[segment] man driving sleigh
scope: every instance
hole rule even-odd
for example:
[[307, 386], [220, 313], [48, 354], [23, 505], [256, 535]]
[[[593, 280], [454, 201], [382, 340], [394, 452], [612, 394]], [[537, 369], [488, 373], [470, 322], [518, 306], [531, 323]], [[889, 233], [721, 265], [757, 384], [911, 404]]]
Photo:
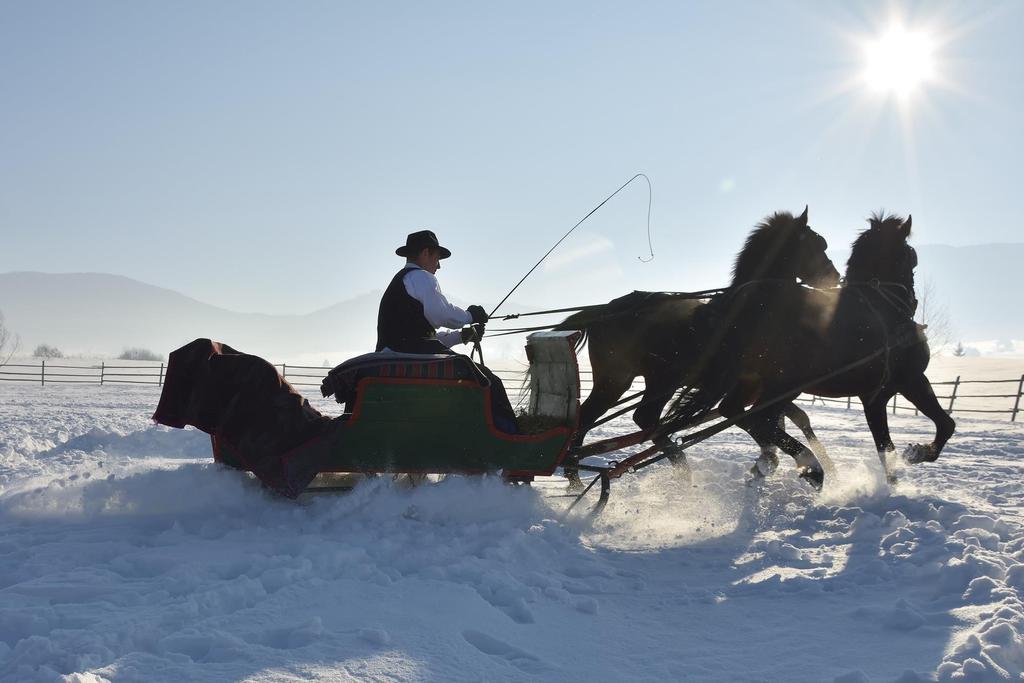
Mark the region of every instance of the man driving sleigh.
[[[458, 344], [477, 342], [482, 338], [488, 317], [482, 306], [472, 305], [465, 310], [450, 303], [442, 293], [435, 274], [441, 267], [440, 261], [451, 256], [451, 251], [440, 245], [433, 231], [424, 230], [408, 234], [405, 245], [397, 248], [395, 254], [406, 259], [406, 264], [392, 279], [382, 297], [378, 311], [376, 352], [392, 350], [401, 353], [458, 355], [450, 348]], [[492, 410], [496, 427], [507, 433], [518, 433], [516, 418], [501, 380], [483, 365], [476, 365], [490, 383]]]

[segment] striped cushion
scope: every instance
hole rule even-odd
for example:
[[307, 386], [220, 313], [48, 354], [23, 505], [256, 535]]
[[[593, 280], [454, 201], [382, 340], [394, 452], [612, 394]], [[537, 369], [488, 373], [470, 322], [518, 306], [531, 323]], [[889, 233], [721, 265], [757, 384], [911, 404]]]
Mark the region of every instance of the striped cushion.
[[488, 384], [486, 378], [477, 370], [469, 357], [460, 355], [439, 357], [434, 356], [422, 359], [411, 358], [371, 360], [365, 360], [356, 363], [347, 362], [333, 369], [324, 380], [321, 389], [322, 393], [325, 397], [333, 394], [339, 403], [346, 403], [353, 398], [357, 384], [362, 379], [370, 377], [451, 380], [465, 379], [475, 381], [484, 386]]

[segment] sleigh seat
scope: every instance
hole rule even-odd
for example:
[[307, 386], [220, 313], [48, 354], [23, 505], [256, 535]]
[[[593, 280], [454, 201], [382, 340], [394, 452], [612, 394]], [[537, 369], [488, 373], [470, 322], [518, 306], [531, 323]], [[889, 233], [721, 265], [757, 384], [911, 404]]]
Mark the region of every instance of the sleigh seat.
[[321, 393], [325, 398], [333, 395], [338, 403], [346, 405], [346, 412], [351, 412], [359, 382], [367, 378], [388, 378], [434, 380], [459, 380], [473, 383], [485, 387], [489, 386], [489, 380], [477, 368], [469, 357], [460, 355], [430, 354], [414, 354], [383, 351], [364, 354], [345, 361], [331, 370], [321, 383]]

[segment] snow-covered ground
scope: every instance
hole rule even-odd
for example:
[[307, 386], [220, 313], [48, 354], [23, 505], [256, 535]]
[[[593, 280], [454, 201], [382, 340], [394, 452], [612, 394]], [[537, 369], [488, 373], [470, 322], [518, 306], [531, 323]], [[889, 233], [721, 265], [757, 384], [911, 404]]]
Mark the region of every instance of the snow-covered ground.
[[[562, 516], [566, 503], [556, 482], [510, 488], [493, 479], [454, 478], [413, 488], [377, 479], [346, 495], [315, 495], [293, 503], [265, 493], [251, 478], [212, 464], [206, 435], [150, 425], [159, 388], [140, 386], [31, 386], [0, 383], [0, 681], [504, 681], [833, 681], [1022, 680], [1024, 653], [1023, 426], [964, 418], [939, 463], [902, 469], [900, 485], [891, 489], [884, 483], [860, 412], [814, 406], [809, 412], [841, 475], [815, 496], [784, 465], [760, 493], [743, 485], [754, 447], [744, 435], [731, 430], [691, 450], [695, 487], [685, 487], [670, 466], [656, 466], [614, 483], [612, 502], [597, 520]], [[897, 445], [931, 439], [928, 421], [902, 414], [892, 419]], [[605, 434], [629, 428], [621, 421], [607, 427]]]

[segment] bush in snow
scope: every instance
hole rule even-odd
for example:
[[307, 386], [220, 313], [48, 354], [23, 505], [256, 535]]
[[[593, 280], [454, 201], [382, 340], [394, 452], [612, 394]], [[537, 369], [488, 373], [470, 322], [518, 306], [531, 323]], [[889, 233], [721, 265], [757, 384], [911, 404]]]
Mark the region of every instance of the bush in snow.
[[118, 357], [119, 360], [148, 361], [162, 361], [164, 357], [148, 349], [142, 348], [134, 347], [125, 349]]
[[40, 344], [35, 349], [32, 357], [46, 359], [62, 358], [65, 356], [58, 348], [44, 344]]

